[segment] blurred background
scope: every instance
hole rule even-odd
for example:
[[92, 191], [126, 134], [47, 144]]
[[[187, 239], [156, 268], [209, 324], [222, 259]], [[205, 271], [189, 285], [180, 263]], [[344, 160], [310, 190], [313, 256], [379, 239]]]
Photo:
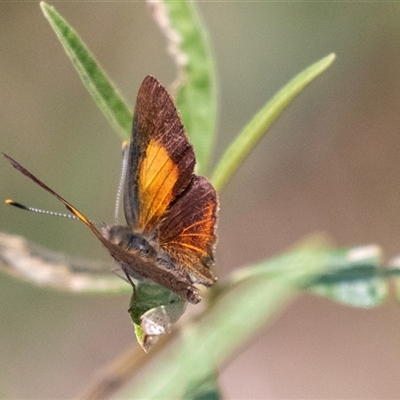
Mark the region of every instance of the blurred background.
[[[289, 106], [221, 195], [217, 273], [221, 279], [240, 266], [276, 255], [297, 241], [316, 231], [328, 233], [339, 247], [375, 243], [382, 244], [387, 259], [400, 253], [400, 3], [373, 3], [199, 2], [198, 6], [212, 38], [218, 73], [220, 114], [214, 160], [265, 102], [297, 73], [333, 51], [337, 54], [336, 62]], [[112, 222], [120, 164], [120, 142], [88, 95], [40, 9], [38, 2], [1, 2], [0, 7], [0, 149], [14, 157], [95, 221]], [[226, 398], [398, 398], [400, 391], [400, 309], [393, 299], [377, 309], [367, 310], [349, 308], [305, 294], [288, 308], [223, 370], [220, 383]], [[4, 398], [71, 398], [101, 365], [111, 361], [135, 340], [128, 312], [129, 296], [105, 297], [81, 296], [42, 290], [1, 275], [0, 284], [0, 396]], [[72, 24], [132, 105], [141, 79], [150, 73], [167, 85], [175, 79], [173, 63], [165, 53], [165, 42], [143, 2], [72, 3], [57, 2], [56, 9]], [[76, 222], [26, 213], [0, 204], [1, 231], [21, 235], [48, 248], [79, 256], [108, 260], [107, 254], [88, 229]], [[56, 200], [1, 161], [0, 199], [12, 198], [40, 208], [65, 211]]]

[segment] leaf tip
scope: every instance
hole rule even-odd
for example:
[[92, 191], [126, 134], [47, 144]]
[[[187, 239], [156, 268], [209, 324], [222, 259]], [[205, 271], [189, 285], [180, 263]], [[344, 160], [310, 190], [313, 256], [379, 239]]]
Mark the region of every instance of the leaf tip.
[[336, 53], [331, 53], [326, 57], [327, 61], [333, 62], [336, 58]]
[[327, 68], [335, 61], [336, 57], [336, 53], [330, 53], [329, 55], [325, 57], [320, 61], [321, 63], [324, 67], [324, 69]]
[[44, 1], [42, 1], [39, 3], [42, 10], [45, 11], [45, 10], [48, 6], [46, 2]]
[[54, 8], [46, 3], [45, 1], [41, 1], [39, 4], [42, 11], [46, 18], [49, 18], [49, 12], [52, 10], [54, 10]]

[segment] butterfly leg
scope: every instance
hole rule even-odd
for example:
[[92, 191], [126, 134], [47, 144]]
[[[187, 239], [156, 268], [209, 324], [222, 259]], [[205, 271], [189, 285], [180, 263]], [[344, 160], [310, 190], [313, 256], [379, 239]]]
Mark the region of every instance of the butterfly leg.
[[132, 280], [130, 276], [124, 268], [123, 270], [128, 281], [131, 285], [133, 289], [133, 294], [134, 304], [138, 303], [137, 302], [137, 289], [135, 284]]

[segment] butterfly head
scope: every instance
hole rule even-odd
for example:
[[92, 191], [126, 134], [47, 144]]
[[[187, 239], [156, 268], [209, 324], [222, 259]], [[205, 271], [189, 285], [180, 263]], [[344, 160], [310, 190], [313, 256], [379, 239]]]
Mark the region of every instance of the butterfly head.
[[131, 229], [126, 226], [118, 225], [111, 226], [107, 226], [102, 228], [102, 233], [104, 238], [108, 240], [115, 245], [119, 247], [122, 251], [139, 257], [145, 261], [155, 261], [157, 256], [157, 252], [155, 248], [145, 236], [140, 234], [136, 234], [131, 231]]

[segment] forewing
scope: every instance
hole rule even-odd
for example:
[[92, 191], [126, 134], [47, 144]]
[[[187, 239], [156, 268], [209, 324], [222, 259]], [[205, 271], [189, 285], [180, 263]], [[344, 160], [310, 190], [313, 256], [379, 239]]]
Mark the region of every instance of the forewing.
[[177, 267], [187, 272], [191, 278], [193, 283], [200, 283], [208, 286], [212, 285], [214, 281], [214, 277], [211, 270], [214, 264], [214, 256], [216, 240], [216, 229], [217, 221], [218, 201], [216, 193], [210, 182], [206, 178], [199, 176], [194, 176], [191, 182], [184, 192], [176, 199], [169, 210], [166, 218], [160, 226], [160, 247], [170, 255]]
[[147, 76], [140, 87], [137, 98], [134, 115], [131, 142], [129, 152], [124, 194], [124, 210], [127, 223], [135, 231], [151, 233], [160, 222], [171, 202], [184, 190], [191, 180], [195, 163], [195, 157], [193, 149], [189, 142], [177, 111], [171, 98], [165, 88], [153, 77]]

